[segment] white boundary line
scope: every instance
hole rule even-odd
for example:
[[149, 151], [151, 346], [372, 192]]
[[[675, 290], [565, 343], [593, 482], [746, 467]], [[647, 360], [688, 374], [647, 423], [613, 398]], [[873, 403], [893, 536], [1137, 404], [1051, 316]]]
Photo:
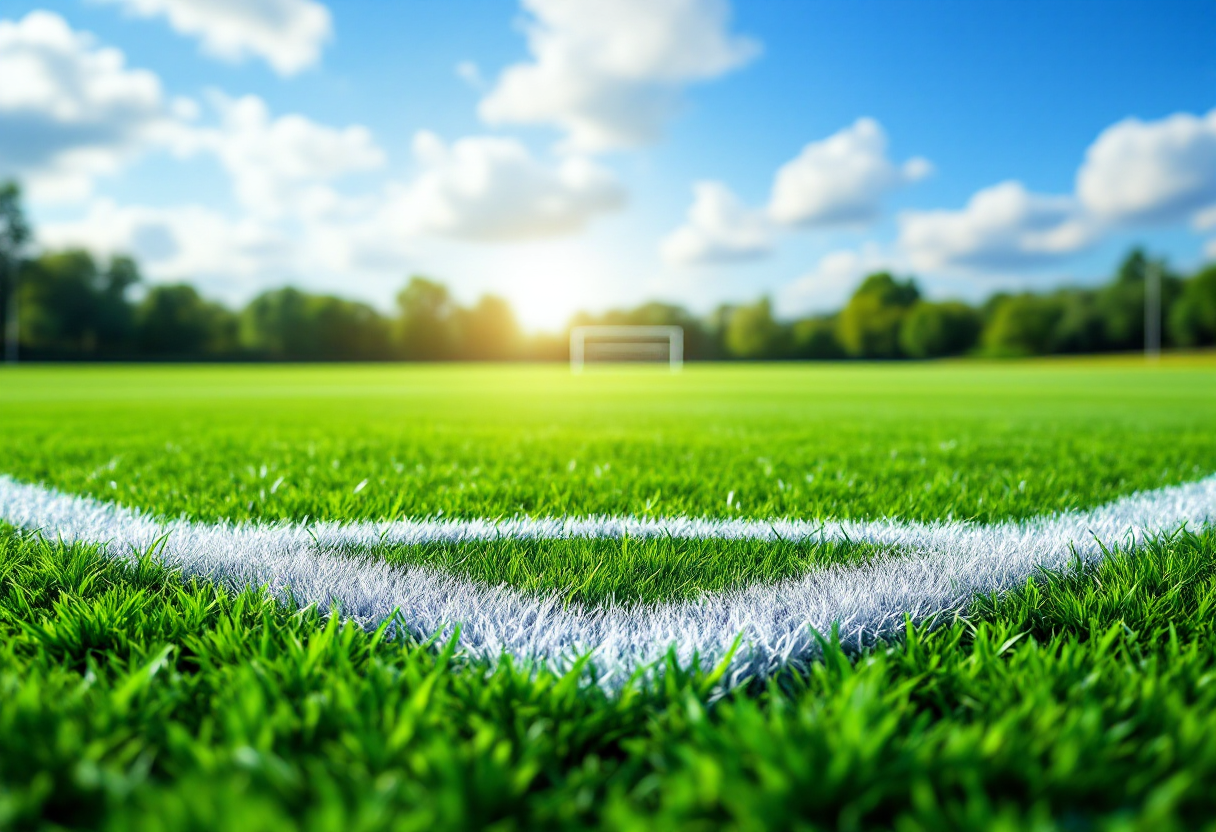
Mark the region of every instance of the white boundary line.
[[[162, 521], [137, 511], [0, 477], [0, 519], [63, 541], [101, 543], [112, 556], [128, 557], [167, 535], [159, 555], [167, 566], [234, 586], [263, 584], [277, 597], [338, 608], [341, 614], [371, 628], [395, 615], [414, 635], [450, 634], [459, 623], [461, 647], [470, 655], [495, 660], [505, 653], [562, 667], [588, 650], [603, 682], [623, 679], [640, 665], [661, 660], [671, 648], [684, 664], [699, 654], [703, 668], [719, 662], [740, 633], [744, 644], [732, 662], [728, 683], [802, 662], [818, 653], [815, 632], [826, 633], [836, 623], [844, 644], [857, 647], [900, 632], [906, 615], [917, 621], [962, 610], [974, 595], [1011, 588], [1041, 569], [1065, 569], [1078, 558], [1091, 562], [1102, 557], [1103, 546], [1135, 545], [1153, 533], [1216, 522], [1216, 478], [1127, 496], [1097, 509], [984, 526], [958, 522], [923, 524], [894, 521], [836, 522], [613, 518], [371, 522], [269, 525]], [[813, 538], [872, 543], [904, 549], [908, 554], [855, 565], [830, 566], [795, 579], [710, 595], [700, 600], [597, 608], [565, 607], [555, 596], [539, 597], [501, 586], [486, 586], [427, 567], [395, 566], [352, 549], [387, 544], [515, 538], [621, 537], [619, 536], [784, 540]]]

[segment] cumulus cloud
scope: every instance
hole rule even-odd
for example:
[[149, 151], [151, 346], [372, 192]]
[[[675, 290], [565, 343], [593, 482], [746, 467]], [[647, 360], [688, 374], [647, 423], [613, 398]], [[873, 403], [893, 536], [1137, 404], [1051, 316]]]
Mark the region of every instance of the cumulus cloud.
[[244, 206], [259, 214], [275, 216], [327, 199], [327, 191], [316, 186], [348, 173], [375, 169], [384, 165], [385, 155], [367, 128], [358, 125], [336, 128], [318, 123], [295, 113], [272, 118], [264, 101], [254, 95], [232, 99], [217, 93], [211, 99], [222, 120], [218, 128], [197, 131], [193, 138], [193, 147], [214, 153], [231, 176], [237, 198]]
[[480, 104], [479, 113], [488, 123], [550, 124], [567, 132], [566, 148], [589, 153], [644, 145], [655, 141], [680, 104], [680, 91], [687, 83], [715, 78], [747, 62], [760, 51], [756, 41], [729, 32], [729, 7], [726, 0], [522, 0], [530, 16], [526, 30], [532, 61], [509, 66]]
[[667, 236], [661, 244], [661, 254], [667, 262], [677, 264], [698, 264], [747, 260], [765, 256], [772, 250], [772, 232], [762, 212], [749, 209], [721, 182], [705, 181], [694, 184], [694, 200], [688, 212], [686, 223]]
[[177, 33], [199, 38], [204, 53], [228, 61], [239, 61], [251, 56], [263, 59], [280, 75], [291, 75], [317, 63], [324, 44], [332, 36], [332, 22], [328, 8], [314, 0], [97, 0], [102, 2], [119, 5], [128, 13], [143, 17], [164, 17]]
[[1097, 229], [1082, 212], [1073, 197], [1030, 193], [1020, 182], [1008, 181], [976, 192], [962, 210], [908, 211], [899, 217], [899, 244], [916, 268], [929, 270], [958, 268], [985, 271], [1001, 271], [1050, 262], [1081, 250], [1096, 240]]
[[932, 170], [925, 159], [913, 158], [898, 166], [887, 157], [887, 137], [879, 123], [872, 118], [862, 118], [850, 126], [825, 139], [807, 144], [796, 158], [782, 166], [775, 177], [768, 211], [775, 221], [786, 225], [808, 227], [866, 223], [876, 218], [880, 212], [882, 199], [891, 191], [922, 178]]
[[1153, 223], [1179, 221], [1216, 203], [1216, 109], [1203, 116], [1179, 113], [1160, 120], [1147, 122], [1132, 118], [1121, 121], [1105, 129], [1089, 148], [1077, 176], [1077, 194], [1087, 210], [1104, 221], [1120, 224]]
[[295, 255], [295, 241], [268, 225], [251, 219], [233, 220], [212, 209], [197, 205], [176, 206], [167, 208], [117, 204], [108, 198], [93, 201], [84, 215], [74, 221], [46, 223], [38, 231], [39, 243], [49, 247], [82, 245], [102, 254], [130, 253], [139, 258], [146, 272], [155, 278], [171, 279], [221, 277], [226, 279], [256, 277], [290, 271], [290, 262]]
[[1031, 193], [1014, 180], [978, 191], [961, 210], [911, 211], [901, 215], [899, 243], [917, 269], [996, 273], [1057, 262], [1085, 249], [1118, 228], [1187, 221], [1199, 232], [1216, 228], [1216, 112], [1200, 116], [1182, 113], [1153, 121], [1126, 119], [1104, 129], [1089, 147], [1077, 172], [1075, 194], [1049, 195]]
[[414, 150], [423, 172], [412, 182], [399, 188], [390, 209], [397, 217], [396, 225], [408, 233], [427, 233], [483, 241], [506, 241], [557, 236], [578, 231], [594, 216], [619, 209], [625, 203], [625, 193], [613, 173], [581, 157], [567, 157], [552, 167], [536, 159], [521, 143], [512, 139], [483, 136], [462, 138], [449, 145], [430, 132], [422, 131], [415, 136]]
[[96, 175], [112, 173], [137, 154], [151, 145], [170, 145], [181, 138], [179, 117], [191, 115], [194, 108], [188, 101], [167, 101], [157, 76], [150, 71], [128, 68], [122, 51], [98, 46], [91, 35], [71, 29], [60, 15], [36, 10], [17, 22], [0, 20], [0, 174], [19, 176], [27, 180], [34, 198], [72, 200], [88, 196]]
[[796, 158], [779, 168], [775, 176], [770, 201], [764, 211], [745, 208], [724, 184], [705, 181], [694, 186], [694, 198], [686, 223], [664, 238], [660, 251], [667, 262], [682, 264], [737, 261], [766, 256], [773, 248], [774, 226], [811, 228], [868, 223], [879, 215], [883, 198], [891, 191], [925, 177], [932, 170], [929, 161], [915, 157], [898, 166], [887, 157], [887, 138], [880, 124], [872, 118], [863, 118], [823, 140], [808, 143]]

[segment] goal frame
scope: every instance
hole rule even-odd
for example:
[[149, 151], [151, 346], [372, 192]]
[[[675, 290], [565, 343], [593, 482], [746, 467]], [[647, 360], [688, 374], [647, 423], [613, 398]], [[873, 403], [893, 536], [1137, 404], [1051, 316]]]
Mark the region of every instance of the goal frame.
[[632, 336], [640, 340], [655, 341], [665, 338], [668, 343], [668, 354], [667, 367], [672, 372], [679, 372], [683, 365], [684, 332], [682, 327], [675, 325], [584, 325], [572, 327], [570, 334], [570, 366], [572, 373], [582, 373], [586, 363], [586, 343], [589, 338], [610, 338], [625, 341]]

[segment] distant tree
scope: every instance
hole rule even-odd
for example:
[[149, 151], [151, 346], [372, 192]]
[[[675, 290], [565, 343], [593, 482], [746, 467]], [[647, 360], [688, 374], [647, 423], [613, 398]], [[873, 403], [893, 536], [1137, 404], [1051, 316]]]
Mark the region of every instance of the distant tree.
[[938, 303], [918, 301], [909, 310], [901, 325], [900, 334], [900, 345], [904, 354], [914, 358], [932, 358], [963, 354], [976, 345], [982, 324], [979, 312], [965, 303], [954, 301]]
[[1202, 270], [1186, 281], [1169, 314], [1169, 331], [1174, 342], [1181, 346], [1192, 347], [1216, 343], [1216, 264]]
[[786, 357], [786, 333], [783, 327], [773, 319], [770, 299], [763, 298], [756, 303], [735, 308], [727, 325], [726, 340], [727, 350], [733, 357], [747, 359], [770, 359]]
[[371, 360], [391, 357], [389, 323], [370, 306], [327, 295], [313, 295], [290, 287], [264, 292], [249, 303], [240, 315], [240, 344], [255, 354], [279, 360]]
[[996, 356], [1024, 356], [1046, 354], [1051, 351], [1054, 333], [1064, 311], [1058, 299], [1029, 294], [1004, 297], [994, 310], [983, 331], [982, 342], [985, 353]]
[[310, 320], [314, 333], [315, 350], [313, 354], [318, 360], [383, 360], [392, 356], [390, 323], [369, 305], [326, 295], [310, 297]]
[[18, 317], [18, 285], [21, 273], [21, 260], [23, 251], [31, 236], [31, 231], [23, 210], [20, 189], [16, 182], [8, 181], [0, 185], [0, 327], [5, 345], [6, 360], [14, 363], [17, 359], [19, 324]]
[[407, 285], [397, 296], [399, 315], [397, 322], [397, 337], [402, 357], [413, 360], [441, 360], [453, 357], [456, 337], [455, 326], [456, 306], [444, 285], [419, 276], [413, 276]]
[[131, 352], [134, 339], [133, 309], [126, 295], [129, 289], [139, 281], [138, 269], [130, 258], [116, 256], [103, 271], [89, 252], [74, 249], [47, 253], [23, 263], [21, 269], [20, 318], [23, 344], [43, 357], [79, 358], [124, 356]]
[[904, 319], [921, 294], [913, 280], [897, 281], [890, 273], [882, 272], [869, 275], [861, 284], [840, 314], [837, 325], [837, 337], [849, 356], [862, 358], [879, 359], [895, 358], [901, 355], [899, 334]]
[[290, 287], [265, 292], [254, 298], [240, 313], [239, 338], [241, 346], [255, 354], [278, 360], [298, 359], [313, 352], [313, 335], [308, 326], [308, 299], [305, 293]]
[[110, 262], [97, 293], [94, 322], [98, 344], [101, 351], [113, 355], [124, 355], [130, 353], [136, 334], [135, 310], [127, 295], [128, 291], [142, 281], [137, 263], [133, 258], [125, 256], [115, 256]]
[[203, 299], [193, 287], [187, 284], [153, 286], [136, 309], [137, 341], [140, 353], [147, 357], [160, 358], [192, 358], [217, 357], [232, 353], [236, 348], [238, 324], [236, 316], [226, 308]]
[[68, 357], [91, 355], [97, 347], [96, 318], [98, 292], [101, 274], [92, 255], [82, 249], [45, 253], [24, 265], [20, 282], [19, 316], [23, 343], [32, 349], [46, 353]]
[[1057, 292], [1054, 296], [1060, 306], [1060, 315], [1051, 337], [1051, 351], [1062, 353], [1088, 353], [1097, 352], [1107, 348], [1106, 332], [1107, 323], [1096, 301], [1097, 292], [1078, 289], [1067, 289]]
[[837, 337], [837, 323], [836, 316], [823, 316], [802, 319], [794, 322], [791, 328], [792, 352], [794, 358], [812, 360], [831, 360], [845, 358], [846, 354]]
[[474, 360], [504, 360], [516, 357], [520, 349], [521, 334], [512, 309], [506, 300], [492, 295], [485, 295], [471, 308], [457, 310], [455, 326], [459, 341], [459, 357]]

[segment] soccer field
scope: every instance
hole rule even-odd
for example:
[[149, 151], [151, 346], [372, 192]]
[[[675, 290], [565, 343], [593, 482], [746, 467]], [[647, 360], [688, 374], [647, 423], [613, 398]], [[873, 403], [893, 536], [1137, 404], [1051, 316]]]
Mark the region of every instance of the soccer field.
[[1216, 813], [1216, 636], [1216, 481], [1216, 358], [1199, 355], [1148, 365], [1134, 358], [909, 365], [693, 365], [677, 376], [648, 369], [570, 373], [559, 367], [395, 366], [22, 367], [0, 371], [0, 827], [319, 829], [542, 828], [806, 828], [1196, 828]]

